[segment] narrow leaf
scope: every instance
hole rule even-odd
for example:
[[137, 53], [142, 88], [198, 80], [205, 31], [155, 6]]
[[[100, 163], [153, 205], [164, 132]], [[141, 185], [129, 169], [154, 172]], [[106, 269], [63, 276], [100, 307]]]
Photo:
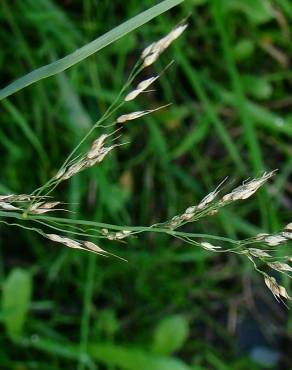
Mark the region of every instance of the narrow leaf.
[[70, 54], [56, 61], [36, 69], [22, 77], [16, 80], [4, 88], [0, 90], [0, 100], [1, 100], [30, 85], [40, 80], [57, 74], [65, 70], [83, 60], [115, 41], [154, 18], [163, 13], [185, 0], [165, 0], [134, 17], [101, 36]]

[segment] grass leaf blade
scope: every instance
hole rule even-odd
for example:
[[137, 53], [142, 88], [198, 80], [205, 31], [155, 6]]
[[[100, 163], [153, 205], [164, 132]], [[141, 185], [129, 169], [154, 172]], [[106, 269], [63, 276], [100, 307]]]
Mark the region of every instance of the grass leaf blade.
[[1, 100], [30, 85], [40, 80], [57, 74], [67, 69], [90, 56], [123, 36], [151, 20], [152, 19], [168, 10], [182, 2], [184, 0], [165, 0], [134, 17], [101, 36], [70, 54], [56, 61], [36, 69], [8, 85], [4, 88], [0, 90], [0, 100]]

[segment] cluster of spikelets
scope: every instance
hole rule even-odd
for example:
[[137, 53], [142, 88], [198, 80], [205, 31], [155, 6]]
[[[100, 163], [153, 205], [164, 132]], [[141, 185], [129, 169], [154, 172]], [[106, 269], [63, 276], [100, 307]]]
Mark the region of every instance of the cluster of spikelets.
[[222, 183], [213, 191], [203, 198], [198, 205], [191, 206], [186, 209], [182, 214], [174, 216], [171, 220], [163, 224], [166, 227], [173, 229], [177, 228], [188, 222], [196, 221], [201, 218], [205, 216], [213, 215], [217, 213], [219, 209], [235, 201], [240, 200], [244, 200], [248, 198], [254, 194], [262, 185], [276, 173], [273, 171], [268, 173], [264, 173], [261, 177], [250, 180], [245, 182], [241, 185], [237, 187], [227, 194], [218, 199], [218, 195], [220, 194], [220, 188]]
[[8, 195], [0, 195], [0, 209], [8, 211], [27, 211], [32, 214], [41, 214], [46, 213], [51, 211], [62, 210], [55, 207], [62, 203], [57, 201], [50, 202], [42, 200], [46, 197], [41, 197], [30, 195], [22, 194], [18, 195], [14, 194], [10, 194]]
[[107, 147], [105, 144], [106, 141], [110, 135], [102, 134], [101, 136], [94, 140], [89, 151], [81, 158], [71, 165], [67, 167], [65, 166], [59, 170], [55, 177], [55, 179], [62, 181], [62, 180], [66, 180], [70, 178], [85, 169], [93, 166], [103, 161], [104, 158], [109, 154], [111, 150], [115, 148], [118, 144], [111, 145]]
[[[234, 241], [230, 249], [220, 245], [214, 245], [207, 241], [199, 241], [184, 233], [175, 231], [187, 223], [194, 222], [204, 217], [216, 214], [222, 208], [235, 201], [248, 199], [275, 174], [275, 170], [253, 179], [248, 180], [228, 193], [222, 196], [222, 183], [213, 191], [201, 200], [198, 205], [192, 205], [179, 215], [166, 222], [153, 225], [140, 231], [133, 231], [125, 229], [114, 231], [103, 228], [99, 230], [99, 237], [114, 241], [120, 241], [138, 232], [161, 230], [190, 244], [214, 252], [231, 252], [246, 256], [253, 264], [256, 270], [263, 275], [265, 283], [277, 300], [290, 298], [285, 288], [278, 284], [275, 278], [263, 271], [262, 266], [290, 276], [292, 269], [289, 264], [291, 260], [290, 256], [276, 258], [271, 254], [282, 244], [292, 240], [292, 223], [288, 224], [282, 231], [276, 234], [260, 234], [254, 237], [240, 241]], [[72, 160], [69, 156], [57, 174], [48, 182], [49, 186], [54, 186], [60, 182], [68, 179], [86, 169], [102, 162], [113, 149], [122, 144], [106, 144], [110, 138], [117, 130], [110, 134], [103, 134], [95, 139], [86, 153], [78, 156]], [[0, 210], [19, 212], [27, 218], [30, 214], [34, 216], [29, 219], [33, 221], [40, 221], [34, 218], [51, 211], [63, 210], [57, 207], [62, 203], [49, 200], [48, 194], [41, 195], [41, 191], [36, 191], [30, 195], [0, 195]], [[168, 46], [183, 33], [187, 26], [186, 22], [180, 22], [171, 32], [161, 39], [153, 43], [142, 52], [138, 67], [138, 73], [155, 62]], [[32, 229], [40, 233], [49, 240], [63, 245], [70, 248], [86, 250], [102, 256], [113, 255], [91, 241], [68, 238], [57, 234], [47, 233], [37, 229]], [[122, 102], [119, 107], [125, 103], [134, 99], [144, 92], [149, 92], [148, 88], [161, 76], [157, 75], [142, 81], [131, 91], [122, 96]], [[137, 119], [165, 107], [163, 106], [154, 109], [132, 112], [118, 116], [115, 122], [121, 124]], [[44, 189], [49, 189], [46, 183]]]

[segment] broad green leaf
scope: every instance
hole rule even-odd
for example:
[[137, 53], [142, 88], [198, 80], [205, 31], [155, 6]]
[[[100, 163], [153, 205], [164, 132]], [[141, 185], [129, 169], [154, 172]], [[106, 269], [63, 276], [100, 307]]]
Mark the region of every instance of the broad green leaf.
[[124, 347], [113, 345], [108, 344], [104, 345], [96, 344], [98, 345], [93, 344], [89, 346], [89, 352], [92, 357], [93, 358], [108, 365], [117, 367], [124, 370], [189, 370], [191, 368], [178, 359], [172, 357], [158, 356], [139, 349], [132, 349]]
[[173, 315], [163, 319], [158, 325], [154, 333], [153, 349], [156, 353], [163, 354], [170, 354], [179, 349], [183, 346], [184, 342], [187, 338], [189, 330], [188, 321], [184, 316], [178, 315]]
[[175, 6], [184, 1], [185, 0], [165, 0], [134, 17], [101, 36], [70, 54], [58, 60], [34, 70], [13, 82], [1, 90], [0, 91], [0, 100], [1, 100], [30, 85], [43, 79], [57, 74], [67, 69], [81, 61], [132, 31]]
[[7, 333], [11, 339], [16, 339], [22, 335], [24, 325], [27, 315], [31, 300], [32, 292], [32, 282], [31, 275], [25, 270], [18, 268], [14, 268], [11, 272], [4, 283], [3, 287], [2, 298], [2, 307], [4, 315], [3, 320]]

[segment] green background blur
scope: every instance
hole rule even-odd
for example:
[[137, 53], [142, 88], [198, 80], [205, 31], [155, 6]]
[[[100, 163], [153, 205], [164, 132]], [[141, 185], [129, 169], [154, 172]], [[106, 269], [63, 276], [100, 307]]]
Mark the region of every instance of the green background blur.
[[[198, 201], [227, 176], [231, 185], [267, 170], [279, 169], [278, 175], [257, 196], [223, 210], [218, 215], [190, 226], [192, 231], [231, 237], [235, 239], [248, 237], [260, 232], [274, 232], [291, 221], [292, 123], [291, 66], [292, 36], [292, 3], [288, 0], [186, 0], [183, 4], [162, 15], [60, 75], [42, 81], [23, 90], [1, 102], [0, 149], [0, 193], [29, 193], [53, 175], [72, 148], [114, 99], [144, 47], [167, 33], [180, 20], [189, 15], [189, 27], [182, 37], [166, 51], [156, 64], [143, 73], [144, 78], [160, 71], [173, 59], [175, 63], [158, 81], [154, 91], [130, 103], [131, 110], [149, 109], [169, 102], [174, 103], [167, 109], [128, 124], [123, 131], [122, 141], [130, 143], [116, 149], [101, 165], [77, 176], [56, 191], [56, 198], [69, 203], [74, 217], [124, 225], [148, 225], [168, 219]], [[127, 259], [128, 263], [112, 258], [106, 259], [54, 245], [28, 231], [0, 225], [0, 266], [1, 292], [16, 305], [13, 313], [0, 309], [0, 369], [46, 369], [199, 370], [291, 369], [291, 316], [286, 308], [277, 303], [248, 262], [233, 255], [218, 256], [160, 235], [147, 234], [125, 244], [110, 242], [103, 247]], [[103, 1], [43, 0], [2, 0], [0, 6], [0, 43], [1, 87], [30, 71], [69, 53], [144, 10], [156, 4], [154, 0]], [[17, 340], [13, 334], [14, 325], [18, 328]], [[290, 288], [288, 279], [282, 283]]]

